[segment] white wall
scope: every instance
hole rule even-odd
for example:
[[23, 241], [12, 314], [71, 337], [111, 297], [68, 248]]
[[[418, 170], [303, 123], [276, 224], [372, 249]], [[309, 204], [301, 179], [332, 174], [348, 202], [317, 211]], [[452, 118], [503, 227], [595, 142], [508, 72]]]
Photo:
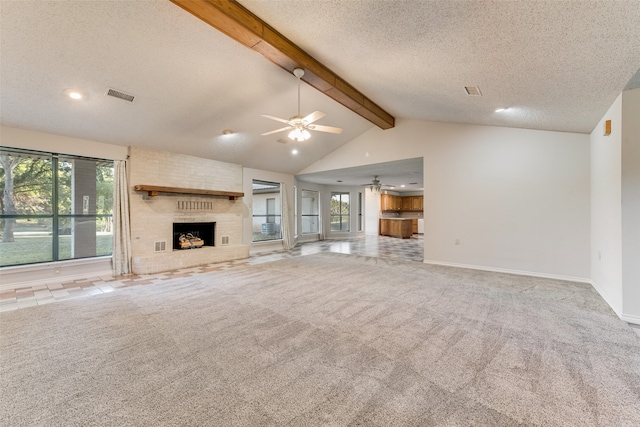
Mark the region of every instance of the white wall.
[[380, 193], [375, 193], [366, 187], [365, 192], [365, 231], [366, 235], [379, 235], [379, 214], [381, 207], [381, 202]]
[[[591, 276], [593, 285], [616, 313], [622, 314], [622, 259], [621, 190], [622, 95], [620, 95], [606, 113], [592, 132], [590, 136], [591, 158]], [[604, 120], [611, 120], [612, 125], [611, 134], [605, 137], [604, 133]]]
[[623, 298], [622, 307], [623, 319], [640, 325], [640, 88], [622, 92], [622, 175], [621, 179], [622, 189], [622, 270]]
[[[395, 128], [384, 131], [374, 128], [300, 172], [307, 173], [419, 157], [424, 157], [425, 237], [425, 261], [430, 262], [527, 273], [587, 281], [590, 275], [590, 162], [589, 136], [580, 134], [446, 123], [398, 120]], [[460, 245], [453, 244], [458, 238]]]
[[29, 130], [4, 126], [0, 126], [0, 137], [1, 145], [11, 147], [73, 155], [114, 160], [123, 160], [127, 158], [128, 150], [128, 146], [122, 146], [102, 143], [100, 142]]

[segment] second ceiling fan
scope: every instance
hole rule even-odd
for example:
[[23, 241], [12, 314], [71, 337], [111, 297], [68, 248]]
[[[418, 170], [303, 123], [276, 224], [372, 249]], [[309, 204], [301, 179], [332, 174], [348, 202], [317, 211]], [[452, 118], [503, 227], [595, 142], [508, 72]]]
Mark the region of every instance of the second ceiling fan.
[[296, 115], [288, 119], [289, 120], [269, 115], [262, 115], [262, 117], [288, 124], [288, 126], [261, 134], [263, 136], [290, 130], [288, 137], [293, 140], [298, 141], [303, 141], [310, 138], [309, 130], [339, 134], [342, 132], [342, 128], [312, 124], [326, 115], [324, 112], [316, 111], [304, 117], [300, 116], [300, 82], [301, 78], [304, 74], [304, 69], [296, 68], [293, 73], [298, 78], [298, 111]]

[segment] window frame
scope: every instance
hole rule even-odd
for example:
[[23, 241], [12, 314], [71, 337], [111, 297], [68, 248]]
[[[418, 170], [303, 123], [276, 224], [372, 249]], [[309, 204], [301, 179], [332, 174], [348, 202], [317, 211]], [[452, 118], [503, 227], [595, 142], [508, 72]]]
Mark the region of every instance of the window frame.
[[[319, 234], [321, 225], [320, 218], [321, 220], [320, 211], [320, 191], [316, 190], [312, 190], [302, 189], [302, 200], [301, 209], [302, 227], [301, 234], [305, 235], [314, 234]], [[305, 213], [305, 204], [304, 202], [305, 198], [304, 196], [305, 192], [315, 193], [315, 208], [316, 214], [310, 213]], [[304, 217], [311, 218], [316, 217], [317, 231], [304, 232]]]
[[[112, 202], [110, 214], [86, 213], [59, 213], [65, 210], [60, 204], [60, 163], [64, 161], [88, 161], [95, 162], [96, 172], [99, 166], [111, 165], [112, 171], [115, 167], [115, 162], [110, 159], [105, 159], [50, 152], [31, 150], [4, 146], [0, 146], [0, 153], [21, 156], [28, 158], [41, 158], [50, 162], [50, 209], [50, 213], [30, 214], [6, 214], [0, 211], [0, 220], [15, 219], [21, 219], [29, 221], [34, 219], [38, 221], [51, 220], [51, 258], [19, 263], [1, 264], [0, 268], [7, 267], [20, 266], [103, 257], [113, 255], [113, 243], [109, 253], [99, 253], [96, 234], [96, 242], [95, 255], [81, 256], [73, 256], [73, 248], [69, 257], [61, 258], [60, 237], [65, 235], [63, 228], [65, 220], [73, 221], [79, 219], [93, 220], [96, 225], [99, 218], [113, 218], [114, 207]], [[73, 183], [70, 187], [71, 204], [68, 208], [68, 212], [73, 212]], [[94, 204], [98, 202], [98, 192], [96, 188]], [[114, 189], [112, 184], [111, 198], [113, 202]], [[74, 230], [74, 226], [69, 229]]]
[[[330, 230], [333, 232], [350, 232], [351, 226], [350, 222], [351, 220], [351, 201], [350, 192], [331, 192], [330, 203]], [[340, 213], [334, 213], [333, 202], [335, 196], [338, 196], [339, 198], [338, 202], [340, 207]], [[334, 217], [339, 217], [339, 222], [340, 226], [339, 230], [334, 228]], [[348, 212], [346, 214], [342, 212], [342, 207], [343, 203], [347, 203], [347, 208]], [[343, 196], [346, 196], [347, 200], [346, 202], [343, 201]], [[346, 223], [346, 230], [341, 226]]]
[[[269, 181], [258, 179], [252, 179], [252, 234], [252, 243], [270, 242], [282, 240], [282, 214], [283, 205], [282, 183]], [[257, 204], [255, 194], [275, 194], [275, 192], [269, 192], [269, 187], [273, 188], [277, 188], [277, 192], [278, 196], [274, 197], [265, 197], [264, 207], [265, 207], [264, 213], [256, 213]], [[263, 233], [265, 224], [275, 224], [268, 228], [277, 229], [277, 232], [273, 233], [273, 237], [269, 237], [272, 233]], [[260, 232], [255, 231], [257, 218], [264, 218]], [[268, 203], [270, 199], [274, 201], [274, 212], [269, 212]], [[279, 199], [280, 205], [280, 209], [278, 214], [278, 206], [277, 199]], [[265, 186], [265, 189], [256, 188], [256, 186]]]

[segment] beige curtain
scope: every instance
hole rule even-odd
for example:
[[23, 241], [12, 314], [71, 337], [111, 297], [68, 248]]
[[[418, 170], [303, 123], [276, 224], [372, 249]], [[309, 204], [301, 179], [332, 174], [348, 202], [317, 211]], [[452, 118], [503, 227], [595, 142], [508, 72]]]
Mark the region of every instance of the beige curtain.
[[114, 171], [114, 209], [113, 218], [114, 222], [113, 241], [113, 250], [112, 265], [114, 275], [131, 274], [131, 245], [130, 234], [128, 184], [126, 164], [126, 160], [116, 160]]
[[282, 204], [282, 220], [281, 218], [283, 247], [287, 251], [292, 249], [295, 245], [294, 234], [291, 229], [290, 219], [291, 217], [290, 209], [289, 194], [287, 190], [286, 184], [281, 182]]

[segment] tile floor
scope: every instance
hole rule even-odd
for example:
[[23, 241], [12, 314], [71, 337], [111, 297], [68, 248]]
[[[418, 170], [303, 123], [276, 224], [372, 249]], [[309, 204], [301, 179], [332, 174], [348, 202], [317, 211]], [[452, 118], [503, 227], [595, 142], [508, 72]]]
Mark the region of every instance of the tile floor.
[[112, 292], [118, 288], [147, 285], [181, 277], [187, 277], [202, 273], [233, 268], [240, 265], [255, 264], [323, 252], [342, 253], [376, 257], [393, 258], [423, 262], [423, 237], [419, 234], [410, 239], [401, 239], [382, 236], [367, 236], [343, 240], [329, 240], [299, 244], [290, 251], [278, 251], [259, 254], [246, 259], [213, 264], [150, 275], [136, 275], [89, 277], [85, 279], [63, 281], [57, 280], [50, 283], [31, 286], [25, 286], [0, 292], [0, 311], [6, 311], [51, 303], [64, 300]]

